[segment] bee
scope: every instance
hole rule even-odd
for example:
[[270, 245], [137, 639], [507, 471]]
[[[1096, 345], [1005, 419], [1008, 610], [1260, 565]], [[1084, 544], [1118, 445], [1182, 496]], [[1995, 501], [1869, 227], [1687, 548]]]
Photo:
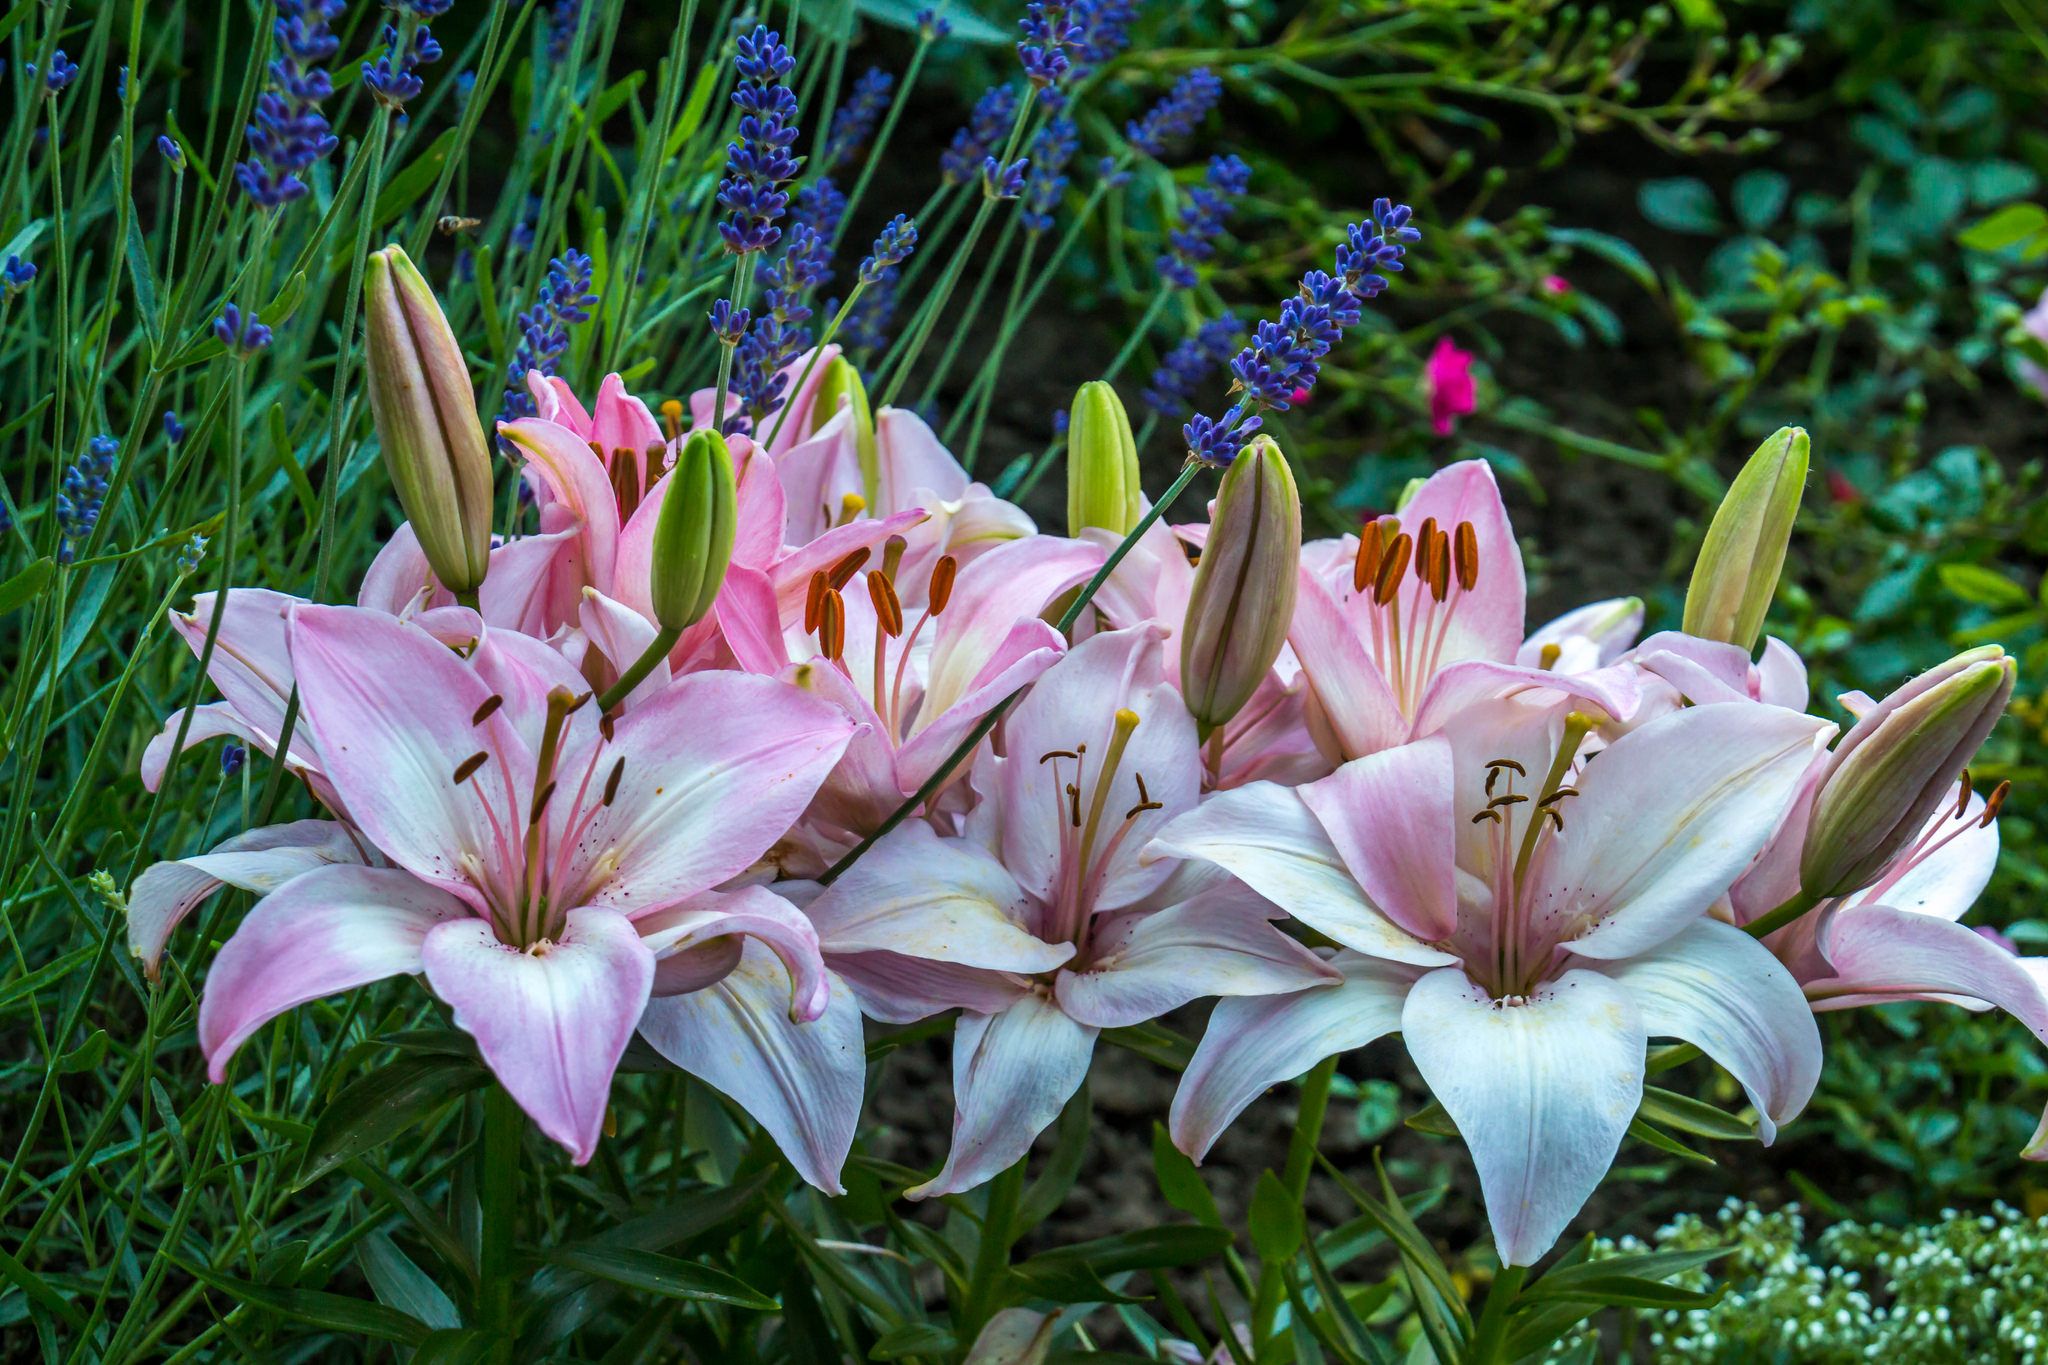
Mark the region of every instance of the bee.
[[481, 225], [481, 219], [450, 214], [439, 218], [436, 225], [439, 232], [445, 236], [453, 236], [459, 233], [472, 231]]

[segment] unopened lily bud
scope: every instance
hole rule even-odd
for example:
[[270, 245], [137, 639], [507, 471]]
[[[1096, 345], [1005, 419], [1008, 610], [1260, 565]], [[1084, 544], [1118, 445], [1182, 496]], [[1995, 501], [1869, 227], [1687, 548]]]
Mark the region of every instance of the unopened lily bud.
[[1801, 883], [1805, 893], [1822, 899], [1845, 895], [1875, 881], [1900, 849], [1919, 834], [1937, 805], [1943, 802], [2005, 708], [2015, 684], [2016, 662], [1995, 644], [1968, 651], [1906, 683], [1866, 713], [1838, 745], [1820, 781], [1802, 850]]
[[1701, 547], [1685, 603], [1682, 628], [1687, 635], [1754, 648], [1777, 586], [1809, 469], [1810, 441], [1805, 429], [1785, 426], [1762, 443], [1733, 482], [1716, 513]]
[[876, 427], [867, 393], [857, 368], [842, 356], [836, 356], [827, 364], [812, 410], [812, 433], [826, 424], [839, 412], [843, 401], [851, 406], [854, 443], [862, 480], [862, 493], [865, 506], [879, 506], [880, 465]]
[[368, 387], [373, 416], [385, 461], [403, 510], [436, 577], [457, 595], [472, 594], [486, 577], [490, 545], [493, 496], [492, 467], [467, 367], [456, 339], [424, 278], [395, 244], [370, 255], [366, 263], [365, 306]]
[[736, 525], [736, 481], [733, 461], [725, 439], [711, 430], [701, 430], [689, 436], [669, 475], [667, 488], [657, 517], [651, 549], [650, 595], [654, 618], [663, 629], [681, 631], [696, 623], [711, 609], [725, 577], [734, 544]]
[[1140, 473], [1134, 437], [1127, 413], [1110, 383], [1092, 380], [1080, 387], [1071, 406], [1067, 438], [1069, 536], [1078, 536], [1086, 528], [1101, 528], [1120, 536], [1128, 534], [1142, 516]]
[[1181, 677], [1186, 704], [1205, 734], [1229, 722], [1249, 700], [1272, 667], [1286, 639], [1295, 604], [1301, 542], [1300, 504], [1295, 481], [1277, 443], [1262, 435], [1249, 444], [1222, 478], [1207, 541], [1195, 576], [1181, 636]]

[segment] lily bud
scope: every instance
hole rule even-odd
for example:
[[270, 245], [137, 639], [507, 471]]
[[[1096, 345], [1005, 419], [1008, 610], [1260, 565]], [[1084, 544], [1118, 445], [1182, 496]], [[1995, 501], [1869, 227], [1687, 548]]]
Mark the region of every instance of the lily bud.
[[1100, 380], [1081, 385], [1071, 406], [1067, 442], [1069, 536], [1079, 536], [1083, 528], [1102, 528], [1120, 536], [1128, 534], [1142, 516], [1140, 471], [1130, 420], [1112, 385]]
[[671, 471], [656, 522], [651, 548], [650, 595], [654, 618], [666, 630], [681, 631], [696, 623], [711, 609], [726, 575], [736, 531], [736, 479], [732, 457], [724, 438], [711, 430], [701, 430], [690, 435]]
[[1822, 899], [1845, 895], [1873, 882], [1906, 843], [1917, 836], [1938, 804], [1943, 802], [2003, 711], [2015, 685], [2016, 662], [1995, 644], [1968, 651], [1910, 681], [1869, 710], [1840, 742], [1820, 780], [1802, 849], [1801, 882], [1804, 892]]
[[1260, 436], [1250, 444], [1222, 477], [1208, 538], [1193, 584], [1181, 636], [1181, 678], [1187, 706], [1205, 734], [1229, 722], [1249, 700], [1272, 667], [1286, 639], [1295, 604], [1301, 542], [1300, 504], [1295, 482], [1280, 448], [1270, 437]]
[[812, 410], [812, 433], [830, 421], [839, 411], [843, 400], [851, 404], [854, 442], [861, 476], [864, 501], [867, 506], [880, 506], [880, 466], [876, 427], [867, 393], [857, 368], [842, 356], [836, 356], [827, 364]]
[[437, 578], [459, 596], [473, 594], [487, 575], [493, 495], [492, 467], [467, 368], [458, 343], [426, 282], [401, 249], [394, 244], [370, 255], [366, 263], [365, 296], [368, 386], [372, 412], [387, 468], [403, 509]]
[[1737, 476], [1716, 512], [1701, 547], [1685, 603], [1682, 627], [1684, 633], [1753, 650], [1777, 586], [1809, 468], [1811, 443], [1805, 429], [1785, 426], [1762, 443]]

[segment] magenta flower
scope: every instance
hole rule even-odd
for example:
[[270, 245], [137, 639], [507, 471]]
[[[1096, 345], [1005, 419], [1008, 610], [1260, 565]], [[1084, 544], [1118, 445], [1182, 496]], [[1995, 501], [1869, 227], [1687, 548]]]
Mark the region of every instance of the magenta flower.
[[1475, 411], [1475, 387], [1470, 368], [1475, 356], [1461, 348], [1446, 334], [1440, 338], [1424, 366], [1432, 428], [1440, 436], [1452, 435], [1457, 418]]
[[1100, 1029], [1137, 1024], [1204, 995], [1260, 995], [1334, 981], [1335, 973], [1269, 923], [1275, 908], [1228, 880], [1168, 862], [1140, 863], [1139, 852], [1171, 819], [1194, 808], [1200, 780], [1195, 727], [1177, 692], [1164, 681], [1163, 631], [1141, 628], [1095, 635], [1044, 675], [1006, 723], [1007, 757], [984, 751], [971, 779], [982, 801], [967, 817], [964, 837], [943, 838], [921, 823], [905, 825], [880, 842], [809, 908], [828, 959], [875, 1017], [903, 1022], [960, 1005], [954, 1050], [955, 1115], [952, 1148], [941, 1172], [909, 1194], [921, 1197], [970, 1189], [1019, 1159], [1082, 1083]]
[[1171, 1108], [1174, 1141], [1196, 1158], [1256, 1095], [1321, 1058], [1396, 1032], [1472, 1150], [1502, 1259], [1527, 1266], [1550, 1247], [1605, 1173], [1641, 1100], [1647, 1039], [1665, 1035], [1693, 1042], [1745, 1085], [1765, 1141], [1803, 1106], [1819, 1074], [1820, 1040], [1794, 978], [1755, 939], [1706, 915], [1771, 834], [1830, 727], [1818, 719], [1754, 705], [1699, 706], [1640, 727], [1588, 759], [1578, 752], [1590, 723], [1553, 707], [1501, 699], [1474, 705], [1446, 732], [1352, 761], [1327, 778], [1290, 791], [1264, 783], [1217, 795], [1161, 832], [1145, 857], [1207, 859], [1340, 945], [1341, 986], [1219, 1004]]
[[[758, 886], [727, 894], [712, 889], [749, 869], [801, 811], [843, 751], [853, 727], [835, 710], [773, 680], [721, 673], [687, 677], [615, 723], [597, 716], [580, 677], [553, 650], [518, 634], [498, 633], [465, 660], [419, 627], [360, 608], [301, 606], [290, 615], [286, 639], [302, 702], [301, 725], [359, 840], [376, 858], [319, 865], [282, 883], [252, 910], [213, 962], [199, 1014], [198, 1038], [217, 1082], [239, 1044], [272, 1018], [304, 1002], [401, 973], [421, 973], [477, 1043], [483, 1059], [544, 1132], [584, 1162], [596, 1146], [614, 1066], [653, 996], [696, 990], [680, 1007], [657, 1000], [649, 1037], [678, 1063], [748, 1104], [817, 1184], [836, 1186], [836, 1158], [806, 1117], [832, 1096], [858, 1107], [860, 1050], [850, 1003], [815, 1027], [829, 988], [809, 924], [794, 907]], [[822, 1068], [816, 1040], [838, 1039], [838, 1069]], [[760, 940], [780, 962], [751, 955], [739, 936]]]

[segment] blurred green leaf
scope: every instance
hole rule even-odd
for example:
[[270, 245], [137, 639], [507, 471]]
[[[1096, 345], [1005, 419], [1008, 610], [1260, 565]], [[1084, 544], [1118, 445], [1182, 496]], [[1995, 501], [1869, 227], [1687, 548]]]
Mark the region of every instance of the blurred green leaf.
[[303, 1189], [342, 1164], [398, 1136], [458, 1096], [486, 1083], [489, 1074], [473, 1063], [435, 1055], [399, 1058], [352, 1083], [324, 1106], [302, 1156], [294, 1188]]
[[1702, 235], [1719, 235], [1724, 229], [1724, 222], [1712, 192], [1703, 181], [1691, 176], [1645, 182], [1638, 191], [1638, 207], [1643, 216], [1656, 225], [1670, 231]]
[[623, 1247], [603, 1247], [587, 1245], [545, 1252], [547, 1261], [617, 1284], [656, 1293], [669, 1298], [720, 1303], [756, 1311], [774, 1311], [776, 1302], [727, 1272], [658, 1253]]

